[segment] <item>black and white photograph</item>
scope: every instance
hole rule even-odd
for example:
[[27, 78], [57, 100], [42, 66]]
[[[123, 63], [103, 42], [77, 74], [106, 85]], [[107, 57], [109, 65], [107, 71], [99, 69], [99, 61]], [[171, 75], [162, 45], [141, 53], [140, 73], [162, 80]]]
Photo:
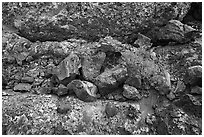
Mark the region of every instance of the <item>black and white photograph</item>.
[[11, 2], [3, 1], [1, 5], [1, 27], [1, 64], [2, 91], [1, 104], [2, 135], [202, 135], [202, 2], [167, 2], [107, 1], [78, 1], [61, 1], [34, 2], [28, 1], [20, 2]]

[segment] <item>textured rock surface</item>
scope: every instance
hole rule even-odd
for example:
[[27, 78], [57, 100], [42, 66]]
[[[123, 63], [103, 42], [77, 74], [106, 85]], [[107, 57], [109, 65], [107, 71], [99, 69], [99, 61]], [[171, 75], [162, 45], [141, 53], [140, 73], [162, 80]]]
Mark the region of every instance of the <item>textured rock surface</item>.
[[[71, 83], [71, 80], [75, 79], [76, 75], [79, 74], [79, 69], [81, 66], [81, 61], [77, 55], [73, 53], [70, 54], [70, 55], [61, 62], [60, 62], [59, 66], [55, 69], [54, 75], [55, 73], [60, 81], [61, 81], [65, 79], [66, 78], [68, 78], [70, 81]], [[67, 82], [66, 84], [68, 84]]]
[[73, 90], [77, 97], [80, 99], [84, 101], [92, 101], [96, 100], [97, 96], [97, 91], [98, 91], [97, 87], [93, 84], [87, 81], [73, 80], [72, 82], [67, 85], [68, 89], [69, 90]]
[[[4, 9], [7, 9], [7, 14], [3, 14], [3, 22], [9, 22], [18, 29], [21, 33], [21, 35], [32, 41], [49, 41], [62, 41], [66, 39], [72, 38], [76, 38], [80, 37], [84, 39], [92, 40], [92, 41], [98, 38], [106, 36], [106, 35], [115, 36], [121, 41], [128, 41], [120, 36], [126, 36], [133, 31], [137, 31], [151, 26], [160, 24], [171, 19], [177, 19], [181, 20], [185, 15], [190, 7], [190, 3], [177, 3], [163, 2], [159, 3], [155, 2], [146, 2], [140, 3], [137, 2], [133, 3], [121, 3], [117, 4], [113, 3], [37, 3], [33, 4], [21, 3], [4, 3]], [[14, 18], [10, 18], [10, 12], [14, 12], [14, 15], [18, 13], [18, 17]], [[13, 11], [10, 9], [12, 6], [16, 6], [18, 10]]]
[[192, 31], [196, 31], [193, 28], [187, 25], [185, 25], [179, 21], [177, 20], [171, 20], [163, 27], [156, 27], [151, 30], [147, 35], [151, 38], [154, 43], [165, 45], [169, 43], [169, 42], [184, 43], [186, 40], [185, 36]]
[[98, 86], [100, 94], [103, 95], [110, 93], [110, 90], [107, 89], [112, 89], [117, 88], [117, 86], [123, 82], [124, 82], [128, 75], [127, 73], [127, 69], [124, 67], [116, 66], [116, 67], [106, 71], [101, 74], [97, 77], [96, 78], [94, 83]]
[[124, 88], [123, 95], [123, 96], [129, 99], [134, 99], [132, 100], [136, 99], [134, 100], [140, 100], [142, 97], [138, 90], [136, 88], [125, 84], [124, 86], [123, 84], [123, 90]]
[[100, 52], [95, 55], [91, 56], [89, 56], [85, 57], [83, 62], [82, 69], [83, 75], [86, 80], [88, 80], [92, 81], [99, 75], [100, 75], [102, 67], [103, 64], [105, 59], [106, 55], [104, 52]]
[[[196, 12], [194, 3], [142, 3], [79, 3], [19, 3], [3, 3], [2, 52], [2, 134], [15, 135], [118, 135], [186, 135], [202, 135], [202, 35], [199, 8]], [[187, 13], [194, 19], [185, 18], [180, 23], [190, 4], [195, 11]], [[156, 28], [160, 30], [149, 36], [148, 32]], [[198, 12], [198, 16], [192, 15]]]

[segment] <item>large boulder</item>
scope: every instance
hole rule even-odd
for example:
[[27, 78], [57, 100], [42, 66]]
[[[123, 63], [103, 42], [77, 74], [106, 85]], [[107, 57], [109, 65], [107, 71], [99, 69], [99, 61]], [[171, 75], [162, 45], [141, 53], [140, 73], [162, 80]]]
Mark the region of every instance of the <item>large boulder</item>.
[[[177, 20], [170, 20], [165, 26], [161, 27], [155, 27], [147, 33], [147, 37], [148, 36], [152, 39], [153, 43], [157, 44], [166, 45], [170, 42], [183, 43], [187, 41], [186, 36], [188, 36], [187, 34], [188, 34], [193, 31], [195, 31], [196, 30], [189, 26], [184, 24]], [[190, 39], [189, 37], [187, 38]]]
[[[180, 20], [185, 16], [187, 12], [190, 7], [190, 3], [178, 2], [180, 3], [160, 2], [147, 2], [115, 3], [110, 2], [108, 3], [65, 3], [48, 3], [37, 3], [33, 4], [27, 3], [3, 3], [3, 24], [10, 24], [14, 26], [21, 32], [20, 34], [25, 37], [32, 41], [62, 41], [70, 38], [74, 38], [81, 37], [89, 40], [94, 41], [101, 37], [104, 37], [108, 35], [115, 36], [120, 40], [124, 42], [128, 39], [122, 36], [127, 36], [133, 32], [144, 29], [148, 26], [161, 24], [171, 19], [175, 19], [176, 18]], [[12, 15], [18, 15], [14, 19]]]

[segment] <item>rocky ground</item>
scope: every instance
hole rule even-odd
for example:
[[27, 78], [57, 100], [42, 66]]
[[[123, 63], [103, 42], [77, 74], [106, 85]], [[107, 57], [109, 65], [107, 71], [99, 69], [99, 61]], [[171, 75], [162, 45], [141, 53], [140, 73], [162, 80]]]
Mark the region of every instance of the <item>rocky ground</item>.
[[202, 3], [196, 3], [13, 3], [3, 3], [2, 57], [2, 134], [7, 135], [127, 135], [135, 135], [139, 134], [146, 135], [202, 135], [202, 129], [202, 25]]

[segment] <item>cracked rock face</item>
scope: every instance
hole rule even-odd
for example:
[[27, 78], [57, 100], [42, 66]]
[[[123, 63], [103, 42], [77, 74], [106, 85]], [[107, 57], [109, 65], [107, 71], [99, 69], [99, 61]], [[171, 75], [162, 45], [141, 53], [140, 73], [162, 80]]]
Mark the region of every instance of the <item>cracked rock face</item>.
[[[56, 3], [52, 2], [46, 3], [32, 3], [4, 2], [2, 9], [3, 14], [2, 45], [2, 134], [9, 135], [106, 135], [202, 135], [202, 34], [200, 18], [193, 14], [200, 12], [191, 10], [198, 4], [179, 2], [159, 3], [155, 2], [113, 3], [103, 3], [99, 2], [89, 3]], [[191, 6], [188, 16], [185, 16]]]

